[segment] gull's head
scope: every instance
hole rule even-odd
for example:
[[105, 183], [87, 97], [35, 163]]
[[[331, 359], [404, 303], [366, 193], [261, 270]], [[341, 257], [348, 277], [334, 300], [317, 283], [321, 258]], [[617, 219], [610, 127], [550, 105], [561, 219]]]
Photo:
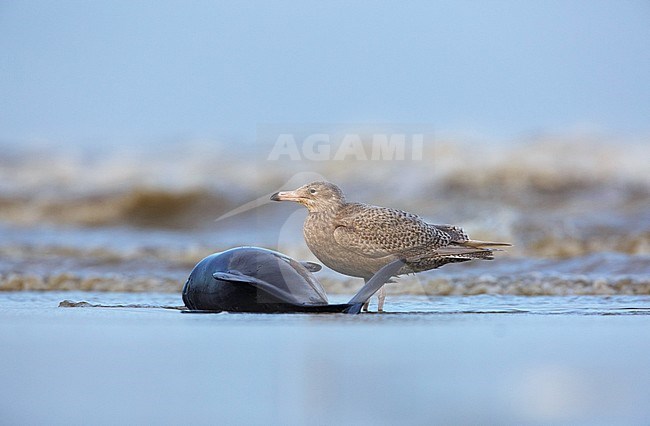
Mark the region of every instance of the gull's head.
[[302, 186], [295, 190], [291, 191], [281, 191], [276, 193], [271, 196], [271, 200], [276, 201], [292, 201], [297, 202], [305, 206], [311, 212], [315, 212], [334, 209], [344, 203], [344, 195], [338, 186], [328, 182], [313, 182]]

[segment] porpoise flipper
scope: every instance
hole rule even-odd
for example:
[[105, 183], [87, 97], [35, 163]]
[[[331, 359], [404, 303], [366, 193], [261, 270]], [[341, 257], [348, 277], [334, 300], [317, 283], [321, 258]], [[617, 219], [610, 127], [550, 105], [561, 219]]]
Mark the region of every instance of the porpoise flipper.
[[265, 292], [278, 299], [282, 302], [294, 305], [303, 305], [294, 295], [272, 284], [260, 279], [242, 274], [237, 271], [232, 271], [228, 272], [216, 272], [211, 275], [217, 280], [228, 282], [235, 284], [239, 283], [244, 284], [248, 284], [255, 287], [264, 292]]
[[231, 271], [229, 272], [214, 272], [212, 275], [214, 279], [236, 283], [234, 282], [245, 283], [251, 283], [251, 280], [255, 280], [252, 277], [245, 275], [238, 271]]
[[400, 269], [404, 266], [405, 262], [400, 259], [398, 259], [382, 267], [354, 296], [348, 303], [351, 307], [345, 312], [352, 313], [357, 313], [352, 308], [356, 305], [361, 305], [368, 300], [385, 284], [389, 281], [391, 277], [395, 276]]

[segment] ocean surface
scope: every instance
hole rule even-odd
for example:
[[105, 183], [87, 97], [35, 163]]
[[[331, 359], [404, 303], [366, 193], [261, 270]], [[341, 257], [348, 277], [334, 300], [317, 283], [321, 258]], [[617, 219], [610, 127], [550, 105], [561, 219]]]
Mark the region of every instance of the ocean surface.
[[[498, 142], [433, 138], [417, 149], [407, 145], [403, 159], [388, 156], [372, 160], [372, 141], [362, 140], [361, 151], [348, 150], [344, 157], [332, 141], [330, 157], [315, 157], [298, 144], [295, 153], [278, 153], [276, 141], [262, 138], [256, 144], [231, 144], [220, 141], [178, 139], [154, 144], [107, 143], [67, 145], [44, 141], [0, 144], [0, 291], [62, 291], [179, 292], [192, 266], [207, 254], [242, 245], [256, 245], [274, 249], [304, 260], [316, 260], [304, 244], [301, 231], [306, 209], [291, 203], [273, 203], [267, 197], [279, 189], [293, 189], [312, 180], [327, 179], [341, 186], [350, 200], [398, 208], [415, 213], [434, 223], [462, 225], [474, 239], [512, 242], [513, 246], [493, 260], [469, 262], [401, 278], [389, 287], [389, 294], [554, 296], [595, 295], [650, 295], [650, 144], [642, 140], [622, 140], [612, 136], [568, 135], [545, 135]], [[353, 293], [361, 284], [359, 279], [346, 277], [325, 268], [318, 275], [329, 293]]]

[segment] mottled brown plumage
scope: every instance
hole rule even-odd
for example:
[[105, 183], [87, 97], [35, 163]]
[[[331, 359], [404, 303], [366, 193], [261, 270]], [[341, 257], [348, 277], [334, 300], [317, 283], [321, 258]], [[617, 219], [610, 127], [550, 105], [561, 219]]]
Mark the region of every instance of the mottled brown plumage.
[[[417, 215], [394, 209], [358, 203], [347, 203], [341, 189], [329, 182], [312, 182], [293, 191], [279, 192], [270, 197], [276, 201], [294, 201], [305, 205], [309, 211], [303, 230], [306, 243], [317, 258], [331, 269], [347, 275], [369, 279], [382, 267], [393, 260], [400, 259], [405, 261], [405, 265], [398, 274], [423, 271], [436, 268], [448, 263], [462, 262], [474, 259], [493, 259], [493, 247], [509, 244], [472, 241], [461, 228], [449, 225], [433, 225], [427, 223]], [[380, 293], [380, 311], [383, 304], [383, 293]]]

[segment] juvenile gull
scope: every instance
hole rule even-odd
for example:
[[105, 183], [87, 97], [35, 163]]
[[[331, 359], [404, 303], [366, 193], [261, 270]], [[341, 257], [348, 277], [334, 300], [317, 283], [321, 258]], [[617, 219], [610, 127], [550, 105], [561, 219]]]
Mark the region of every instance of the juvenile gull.
[[[494, 247], [510, 245], [506, 243], [486, 242], [471, 240], [460, 227], [448, 225], [435, 225], [427, 223], [417, 215], [395, 209], [347, 202], [339, 187], [329, 182], [312, 182], [293, 191], [282, 191], [272, 195], [270, 200], [299, 202], [310, 211], [304, 223], [303, 234], [308, 247], [319, 260], [330, 268], [342, 274], [369, 279], [383, 266], [398, 258], [406, 262], [396, 275], [434, 269], [449, 263], [463, 262], [475, 259], [493, 260]], [[383, 286], [378, 295], [378, 311], [383, 311], [385, 292]]]

